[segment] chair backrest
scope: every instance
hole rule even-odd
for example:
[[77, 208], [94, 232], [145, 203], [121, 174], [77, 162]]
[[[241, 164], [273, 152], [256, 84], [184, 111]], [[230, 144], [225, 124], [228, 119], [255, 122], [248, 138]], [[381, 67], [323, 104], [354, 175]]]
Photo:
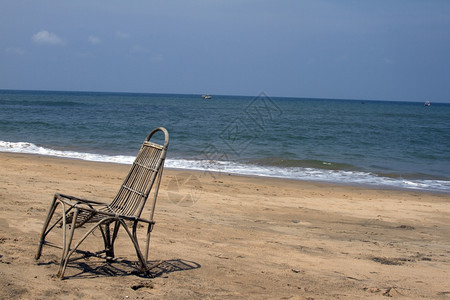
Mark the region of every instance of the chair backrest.
[[[133, 164], [118, 193], [110, 205], [110, 207], [117, 213], [130, 216], [140, 217], [149, 195], [153, 188], [154, 193], [151, 211], [151, 218], [153, 218], [154, 209], [164, 165], [167, 150], [169, 142], [169, 135], [166, 129], [162, 127], [158, 127], [151, 131], [142, 145], [140, 150]], [[160, 145], [150, 141], [151, 137], [157, 132], [162, 132], [164, 135], [164, 144]]]

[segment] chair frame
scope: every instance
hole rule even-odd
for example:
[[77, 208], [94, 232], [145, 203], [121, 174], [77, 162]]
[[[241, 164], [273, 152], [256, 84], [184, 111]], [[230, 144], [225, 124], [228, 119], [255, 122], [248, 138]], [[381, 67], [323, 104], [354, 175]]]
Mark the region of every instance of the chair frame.
[[[72, 254], [76, 252], [89, 256], [103, 257], [108, 261], [116, 260], [114, 250], [114, 246], [120, 227], [123, 227], [130, 239], [136, 251], [138, 262], [137, 266], [139, 270], [149, 275], [149, 271], [160, 263], [148, 267], [147, 263], [151, 233], [155, 223], [153, 219], [158, 192], [162, 176], [166, 154], [169, 142], [169, 135], [166, 129], [160, 126], [151, 131], [142, 145], [138, 154], [130, 170], [113, 201], [109, 204], [102, 202], [78, 198], [73, 196], [55, 193], [40, 236], [38, 249], [34, 259], [39, 260], [44, 245], [62, 249], [62, 253], [59, 270], [57, 276], [63, 279], [66, 268]], [[94, 253], [78, 249], [84, 240], [97, 228], [101, 231], [105, 249]], [[47, 236], [56, 227], [63, 227], [62, 246], [45, 240]], [[137, 231], [138, 223], [145, 223], [147, 228], [144, 252], [139, 245]], [[88, 223], [94, 223], [94, 225], [87, 229], [75, 245], [71, 247], [76, 229]], [[141, 214], [151, 192], [153, 192], [153, 200], [151, 204], [149, 219], [141, 218]], [[164, 136], [164, 146], [149, 141], [156, 132], [162, 132]], [[52, 221], [55, 212], [58, 206], [62, 206], [62, 216]], [[127, 223], [132, 223], [132, 230], [129, 229]], [[139, 186], [139, 190], [135, 190], [135, 186]]]

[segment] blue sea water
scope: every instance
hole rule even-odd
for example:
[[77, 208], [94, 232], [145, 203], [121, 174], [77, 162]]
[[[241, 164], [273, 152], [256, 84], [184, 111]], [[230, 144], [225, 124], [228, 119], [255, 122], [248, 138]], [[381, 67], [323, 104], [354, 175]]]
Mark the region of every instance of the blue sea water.
[[405, 188], [450, 193], [450, 104], [433, 103], [428, 107], [416, 102], [400, 102], [291, 98], [276, 98], [262, 93], [254, 97], [213, 95], [212, 99], [206, 100], [199, 95], [26, 91], [0, 90], [0, 151], [30, 153], [121, 163], [131, 163], [145, 137], [152, 128], [162, 125], [169, 130], [171, 138], [166, 167], [177, 168], [338, 183], [372, 185], [384, 188]]

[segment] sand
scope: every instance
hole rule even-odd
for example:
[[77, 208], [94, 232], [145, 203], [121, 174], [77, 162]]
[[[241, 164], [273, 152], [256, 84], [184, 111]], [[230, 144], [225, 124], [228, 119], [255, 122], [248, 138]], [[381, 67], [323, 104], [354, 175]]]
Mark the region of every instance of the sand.
[[[408, 191], [399, 191], [274, 179], [237, 176], [166, 169], [157, 206], [149, 261], [165, 260], [150, 278], [142, 276], [127, 264], [110, 264], [95, 258], [78, 260], [67, 268], [65, 281], [56, 278], [60, 250], [46, 247], [40, 260], [34, 260], [39, 234], [53, 194], [59, 192], [96, 200], [111, 201], [129, 167], [125, 165], [89, 162], [32, 155], [0, 153], [0, 299], [187, 299], [349, 299], [366, 298], [370, 299], [403, 298], [450, 299], [450, 195]], [[134, 261], [133, 249], [124, 235], [120, 235], [115, 255]], [[83, 244], [86, 249], [102, 242], [97, 233]]]

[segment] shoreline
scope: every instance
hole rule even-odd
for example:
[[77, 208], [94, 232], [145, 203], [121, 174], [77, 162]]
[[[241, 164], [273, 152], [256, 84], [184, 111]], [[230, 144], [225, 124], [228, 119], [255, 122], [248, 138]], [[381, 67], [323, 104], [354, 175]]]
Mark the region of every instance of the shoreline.
[[[53, 194], [59, 192], [106, 202], [113, 198], [129, 169], [127, 165], [13, 153], [0, 153], [0, 205], [0, 298], [94, 299], [191, 298], [225, 299], [274, 298], [317, 299], [356, 298], [383, 299], [387, 296], [420, 299], [445, 299], [450, 293], [449, 273], [450, 211], [448, 195], [417, 191], [388, 190], [262, 177], [209, 174], [194, 171], [165, 169], [155, 213], [155, 225], [150, 246], [150, 261], [164, 260], [160, 273], [152, 279], [130, 272], [130, 267], [91, 258], [72, 262], [66, 271], [67, 279], [62, 282], [54, 276], [58, 270], [59, 250], [47, 247], [37, 263], [33, 259], [42, 225]], [[122, 231], [117, 239], [116, 256], [135, 261], [133, 250]], [[97, 246], [101, 240], [94, 236], [82, 244], [87, 249]]]
[[[408, 191], [424, 193], [449, 195], [450, 191], [444, 190], [431, 190], [423, 188], [418, 188], [404, 187], [385, 184], [345, 182], [340, 182], [324, 180], [315, 180], [313, 179], [309, 180], [301, 178], [300, 179], [285, 177], [264, 175], [244, 174], [229, 172], [214, 171], [173, 167], [165, 167], [166, 170], [185, 172], [192, 172], [196, 174], [208, 173], [215, 174], [218, 176], [224, 175], [229, 176], [235, 176], [255, 178], [274, 180], [283, 180], [304, 183], [319, 184], [335, 186], [352, 187], [358, 188], [379, 190], [396, 191]], [[129, 166], [132, 164], [130, 163], [99, 161], [92, 161], [79, 158], [65, 157], [44, 154], [32, 153], [4, 152], [0, 151], [0, 155], [9, 155], [9, 154], [29, 156], [45, 157], [57, 159], [68, 160], [107, 164], [115, 164]]]
[[371, 184], [361, 183], [353, 183], [335, 182], [323, 180], [311, 180], [288, 178], [265, 176], [267, 175], [251, 175], [235, 173], [203, 170], [176, 168], [168, 168], [163, 169], [166, 170], [177, 171], [184, 172], [182, 171], [191, 172], [196, 174], [207, 173], [211, 173], [216, 174], [222, 176], [228, 176], [245, 177], [257, 179], [277, 180], [303, 184], [314, 184], [326, 186], [331, 186], [353, 188], [358, 188], [370, 190], [383, 190], [390, 191], [409, 192], [413, 192], [429, 194], [446, 195], [450, 194], [450, 191], [435, 191], [423, 189], [417, 189], [384, 185]]

